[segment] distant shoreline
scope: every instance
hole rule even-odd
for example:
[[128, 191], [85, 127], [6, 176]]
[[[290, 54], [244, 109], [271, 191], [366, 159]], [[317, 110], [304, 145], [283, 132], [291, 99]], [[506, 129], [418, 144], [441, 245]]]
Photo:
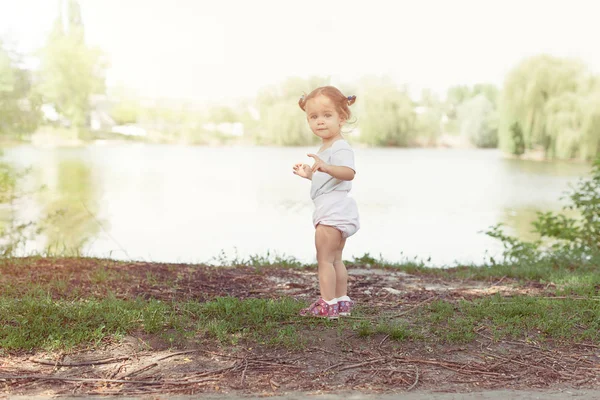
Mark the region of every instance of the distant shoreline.
[[[250, 148], [257, 147], [286, 148], [296, 148], [311, 147], [310, 144], [298, 146], [261, 145], [242, 140], [235, 140], [225, 143], [216, 141], [212, 143], [192, 143], [172, 141], [164, 141], [142, 140], [134, 138], [97, 138], [85, 140], [81, 139], [68, 139], [57, 135], [35, 134], [28, 140], [0, 139], [0, 148], [7, 148], [21, 146], [32, 146], [38, 148], [73, 148], [91, 146], [106, 146], [136, 144], [163, 145], [180, 145], [192, 147], [209, 147], [213, 148], [244, 147]], [[352, 143], [356, 148], [399, 149], [411, 149], [461, 150], [501, 151], [504, 158], [518, 160], [542, 162], [564, 162], [589, 165], [590, 161], [578, 159], [545, 159], [541, 150], [528, 151], [519, 157], [502, 151], [498, 148], [479, 148], [464, 144], [459, 141], [450, 142], [446, 140], [441, 140], [437, 145], [428, 145], [401, 147], [395, 146], [371, 146], [358, 142]]]

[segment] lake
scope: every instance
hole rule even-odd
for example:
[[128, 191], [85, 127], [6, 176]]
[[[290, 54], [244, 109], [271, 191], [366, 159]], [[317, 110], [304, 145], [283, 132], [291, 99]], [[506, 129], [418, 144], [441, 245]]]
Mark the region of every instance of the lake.
[[[230, 259], [272, 255], [293, 257], [303, 262], [315, 262], [312, 204], [309, 194], [310, 182], [293, 174], [292, 165], [297, 162], [312, 163], [306, 155], [317, 148], [234, 147], [194, 147], [135, 143], [95, 145], [77, 148], [39, 148], [27, 145], [5, 149], [3, 160], [19, 168], [31, 167], [23, 186], [24, 191], [35, 192], [17, 203], [16, 218], [21, 221], [37, 220], [48, 214], [53, 215], [44, 234], [28, 242], [21, 255], [50, 250], [78, 249], [83, 255], [160, 262], [213, 262], [224, 255]], [[355, 147], [357, 174], [351, 191], [359, 206], [361, 230], [347, 241], [344, 259], [366, 254], [391, 261], [428, 260], [433, 267], [460, 263], [481, 263], [486, 255], [497, 255], [501, 250], [501, 244], [481, 232], [497, 223], [507, 224], [509, 232], [524, 238], [532, 238], [530, 225], [536, 211], [559, 210], [564, 203], [558, 199], [570, 185], [590, 173], [590, 165], [561, 162], [541, 162], [507, 159], [497, 150], [418, 149], [365, 148]]]

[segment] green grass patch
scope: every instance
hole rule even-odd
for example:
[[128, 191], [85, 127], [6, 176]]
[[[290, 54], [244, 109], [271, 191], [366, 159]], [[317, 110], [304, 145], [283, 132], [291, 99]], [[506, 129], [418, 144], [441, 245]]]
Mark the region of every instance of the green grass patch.
[[352, 260], [344, 261], [348, 267], [365, 267], [379, 269], [385, 269], [401, 271], [409, 274], [433, 276], [445, 279], [451, 279], [490, 280], [506, 278], [511, 278], [523, 281], [534, 281], [544, 283], [553, 283], [566, 286], [574, 284], [585, 284], [589, 286], [600, 286], [600, 257], [583, 260], [576, 260], [558, 257], [547, 257], [536, 262], [523, 262], [517, 263], [505, 262], [501, 263], [489, 262], [478, 265], [464, 265], [449, 267], [436, 267], [430, 266], [424, 261], [389, 262], [381, 258], [377, 259], [367, 253], [361, 257], [356, 257]]
[[522, 296], [506, 298], [497, 295], [470, 301], [451, 302], [438, 300], [400, 318], [394, 318], [384, 313], [369, 315], [358, 309], [355, 318], [332, 321], [299, 317], [298, 312], [305, 304], [286, 297], [277, 300], [263, 299], [242, 300], [231, 297], [218, 298], [208, 302], [164, 302], [144, 299], [124, 300], [115, 298], [72, 300], [53, 300], [44, 293], [31, 294], [22, 298], [0, 297], [0, 347], [6, 350], [67, 349], [84, 345], [96, 345], [106, 338], [119, 338], [127, 334], [143, 333], [163, 337], [167, 342], [175, 344], [183, 340], [213, 340], [223, 345], [235, 345], [247, 341], [261, 345], [300, 349], [320, 335], [335, 335], [343, 337], [351, 333], [366, 340], [375, 336], [388, 335], [390, 340], [430, 343], [470, 343], [477, 337], [477, 331], [483, 328], [496, 339], [505, 338], [523, 340], [534, 338], [539, 341], [551, 338], [567, 342], [580, 341], [598, 343], [600, 339], [600, 301], [594, 297], [553, 299]]
[[156, 335], [165, 335], [172, 342], [191, 337], [215, 339], [222, 344], [236, 344], [241, 340], [252, 340], [261, 344], [290, 347], [300, 347], [304, 340], [298, 333], [298, 326], [308, 327], [335, 323], [329, 321], [309, 320], [298, 317], [298, 310], [306, 305], [289, 298], [277, 300], [254, 299], [242, 300], [230, 297], [220, 298], [207, 302], [165, 302], [141, 299], [130, 300], [114, 299], [54, 300], [43, 292], [30, 292], [27, 296], [20, 298], [0, 297], [0, 348], [9, 350], [54, 349], [68, 349], [81, 345], [97, 344], [107, 337], [120, 337], [124, 335], [139, 332]]
[[419, 321], [425, 336], [451, 343], [470, 342], [476, 337], [475, 329], [484, 327], [491, 331], [496, 339], [523, 339], [533, 336], [542, 341], [549, 338], [570, 341], [587, 341], [598, 342], [600, 338], [600, 303], [597, 298], [548, 298], [521, 296], [506, 298], [499, 295], [495, 295], [471, 301], [462, 301], [455, 303], [437, 301], [421, 309], [414, 321]]
[[109, 336], [119, 336], [140, 328], [150, 333], [156, 332], [159, 327], [165, 323], [170, 311], [167, 306], [156, 301], [126, 301], [114, 299], [97, 300], [91, 299], [80, 301], [53, 301], [50, 297], [43, 295], [29, 296], [19, 299], [0, 297], [0, 347], [7, 349], [26, 349], [43, 348], [47, 349], [68, 348], [82, 344], [94, 344]]

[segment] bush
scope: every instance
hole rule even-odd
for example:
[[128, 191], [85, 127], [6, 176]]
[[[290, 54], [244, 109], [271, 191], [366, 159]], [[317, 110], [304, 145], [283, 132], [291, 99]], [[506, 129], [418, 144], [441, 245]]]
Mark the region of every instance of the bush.
[[600, 157], [593, 164], [591, 178], [581, 179], [567, 196], [569, 201], [563, 210], [574, 210], [577, 217], [568, 217], [563, 214], [552, 212], [537, 212], [537, 218], [532, 224], [535, 232], [539, 234], [541, 239], [534, 242], [525, 242], [505, 234], [502, 230], [502, 224], [498, 224], [490, 228], [486, 234], [502, 241], [505, 248], [503, 255], [508, 262], [533, 262], [550, 257], [554, 258], [559, 257], [563, 259], [580, 262], [596, 259], [600, 256]]

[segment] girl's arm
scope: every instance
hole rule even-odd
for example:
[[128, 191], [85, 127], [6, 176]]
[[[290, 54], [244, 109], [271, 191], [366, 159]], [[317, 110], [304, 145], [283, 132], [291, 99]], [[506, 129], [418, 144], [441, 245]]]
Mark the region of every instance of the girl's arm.
[[355, 176], [355, 172], [352, 168], [344, 166], [332, 165], [326, 163], [315, 154], [308, 154], [308, 156], [314, 158], [315, 162], [312, 167], [312, 172], [320, 171], [328, 174], [337, 179], [345, 181], [349, 181], [353, 180]]
[[348, 167], [342, 166], [336, 166], [325, 164], [321, 170], [327, 173], [333, 177], [340, 180], [347, 181], [352, 181], [355, 176], [355, 171]]

